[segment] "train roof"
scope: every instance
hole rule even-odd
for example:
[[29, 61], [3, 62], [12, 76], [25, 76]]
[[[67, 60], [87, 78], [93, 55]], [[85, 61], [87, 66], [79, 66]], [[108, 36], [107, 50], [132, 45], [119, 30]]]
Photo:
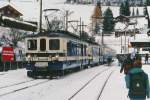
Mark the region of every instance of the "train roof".
[[95, 45], [99, 45], [97, 42], [93, 41], [89, 40], [91, 39], [83, 40], [81, 39], [80, 36], [70, 32], [61, 30], [57, 30], [59, 31], [47, 31], [43, 32], [40, 34], [41, 33], [36, 34], [32, 34], [25, 37], [28, 38], [40, 37], [44, 36], [49, 37], [66, 37], [69, 38], [67, 37], [72, 38], [84, 41]]
[[43, 36], [50, 37], [66, 37], [79, 38], [77, 39], [81, 38], [77, 35], [67, 31], [61, 31], [57, 30], [59, 31], [47, 31], [40, 33], [28, 35], [27, 38], [28, 38], [32, 37], [30, 38], [35, 37], [39, 37]]

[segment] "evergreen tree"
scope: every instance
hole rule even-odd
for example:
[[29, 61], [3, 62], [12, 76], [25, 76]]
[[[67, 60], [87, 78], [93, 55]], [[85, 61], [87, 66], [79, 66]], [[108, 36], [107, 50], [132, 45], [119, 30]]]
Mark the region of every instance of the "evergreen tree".
[[125, 14], [123, 15], [127, 16], [130, 16], [130, 8], [129, 1], [127, 0], [125, 2]]
[[145, 5], [150, 6], [150, 0], [146, 0]]
[[66, 3], [71, 3], [71, 0], [66, 0]]
[[139, 11], [137, 7], [136, 11], [136, 15], [139, 16]]
[[143, 0], [141, 0], [139, 6], [143, 6], [144, 4], [143, 5]]
[[77, 3], [77, 0], [73, 0], [74, 3]]
[[133, 7], [132, 16], [135, 16], [135, 12]]
[[146, 6], [144, 6], [143, 11], [143, 13], [146, 17], [147, 13]]
[[121, 4], [120, 9], [120, 15], [130, 16], [130, 8], [129, 1], [127, 0], [125, 2]]
[[124, 3], [121, 3], [120, 8], [120, 15], [124, 15], [125, 11], [125, 7]]
[[107, 8], [107, 9], [104, 13], [103, 28], [103, 32], [105, 33], [109, 33], [113, 31], [114, 29], [114, 25], [113, 16], [112, 12], [110, 8]]

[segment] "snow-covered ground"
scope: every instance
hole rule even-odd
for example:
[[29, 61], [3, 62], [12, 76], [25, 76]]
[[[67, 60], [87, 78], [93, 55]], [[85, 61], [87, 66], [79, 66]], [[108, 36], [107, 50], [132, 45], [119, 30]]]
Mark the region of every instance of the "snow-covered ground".
[[[0, 72], [0, 81], [1, 79], [0, 86], [0, 100], [51, 100], [95, 100], [97, 99], [100, 92], [102, 92], [99, 100], [129, 100], [127, 97], [127, 93], [128, 91], [125, 86], [124, 75], [119, 72], [120, 68], [117, 62], [113, 62], [112, 66], [102, 65], [95, 67], [87, 69], [74, 73], [67, 75], [66, 76], [59, 79], [54, 79], [50, 80], [46, 79], [37, 79], [35, 80], [27, 77], [26, 74], [26, 69], [20, 69], [12, 71], [4, 72]], [[150, 75], [150, 69], [149, 65], [143, 65], [143, 69]], [[105, 82], [109, 75], [111, 75], [110, 76], [104, 88], [103, 87]], [[78, 90], [80, 92], [76, 94], [75, 94]], [[103, 91], [100, 90], [103, 88]], [[85, 86], [84, 87], [84, 88], [81, 87]]]
[[[127, 92], [128, 92], [125, 86], [124, 75], [119, 73], [120, 68], [117, 63], [118, 62], [116, 62], [111, 65], [113, 66], [102, 65], [88, 69], [87, 69], [74, 73], [68, 75], [59, 79], [54, 79], [50, 80], [46, 79], [39, 79], [35, 80], [27, 77], [26, 74], [26, 69], [21, 69], [12, 71], [4, 72], [0, 72], [0, 100], [55, 100], [94, 100], [98, 98], [102, 88], [103, 90], [99, 100], [128, 100], [127, 96]], [[74, 12], [69, 18], [69, 20], [80, 20], [80, 16], [84, 22], [84, 24], [88, 25], [91, 23], [91, 19], [92, 13], [94, 10], [95, 5], [88, 5], [64, 4], [65, 0], [42, 0], [44, 1], [43, 5], [43, 9], [48, 8], [55, 8], [65, 10], [69, 10]], [[37, 10], [38, 12], [37, 0], [27, 0], [32, 2], [23, 2], [26, 0], [11, 0], [11, 4], [15, 6], [18, 10], [22, 12], [24, 16], [24, 19], [29, 20], [37, 20], [38, 15]], [[117, 38], [116, 39], [114, 35], [110, 36], [105, 36], [104, 39], [104, 44], [105, 44], [114, 49], [119, 53], [121, 49], [120, 47], [121, 43], [121, 37]], [[119, 15], [119, 8], [117, 7], [111, 7], [112, 10], [115, 17]], [[149, 65], [143, 65], [143, 69], [150, 75], [150, 69]], [[109, 75], [111, 75], [108, 80], [105, 88], [103, 89], [103, 87], [105, 82]], [[97, 36], [96, 39], [100, 44], [101, 42], [101, 36]], [[2, 0], [0, 2], [0, 6], [3, 5], [4, 1]], [[102, 7], [102, 11], [104, 12], [104, 10], [108, 7]], [[126, 37], [127, 39], [126, 41], [130, 41], [130, 37]], [[125, 38], [124, 36], [123, 39], [123, 43], [124, 45]], [[142, 14], [142, 10], [140, 10], [140, 14]], [[80, 92], [76, 94], [77, 90], [78, 91]], [[83, 89], [82, 86], [86, 86]], [[96, 78], [94, 79], [92, 81], [92, 78]]]

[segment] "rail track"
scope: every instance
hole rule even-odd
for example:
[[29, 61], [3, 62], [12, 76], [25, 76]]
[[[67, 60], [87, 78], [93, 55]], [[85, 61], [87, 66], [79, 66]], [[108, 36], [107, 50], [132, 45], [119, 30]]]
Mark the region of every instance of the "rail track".
[[0, 75], [6, 75], [3, 73], [1, 74]]
[[0, 87], [0, 97], [2, 97], [16, 92], [27, 89], [28, 88], [29, 88], [43, 84], [48, 82], [51, 80], [36, 80], [35, 79], [27, 81], [14, 84], [6, 86]]
[[[3, 86], [0, 87], [0, 97], [6, 96], [10, 94], [16, 93], [16, 92], [30, 88], [36, 86], [49, 82], [51, 80], [40, 80], [32, 79], [30, 80], [21, 82], [9, 85]], [[81, 91], [97, 77], [106, 71], [109, 71], [107, 70], [111, 69], [111, 67], [107, 68], [106, 68], [102, 70], [94, 76], [84, 85], [76, 92], [71, 96], [70, 97], [68, 100], [72, 100], [76, 95], [80, 93], [80, 91]], [[100, 95], [97, 97], [100, 98], [101, 96], [103, 91], [105, 86], [106, 86], [107, 82], [108, 81], [110, 76], [111, 76], [112, 72], [111, 73], [105, 82], [101, 91], [100, 90]], [[98, 98], [97, 100], [99, 100]]]
[[36, 79], [32, 79], [32, 80], [20, 82], [14, 84], [3, 86], [0, 87], [0, 89], [6, 88], [14, 86], [21, 84], [30, 82], [35, 80]]
[[99, 96], [98, 94], [97, 100], [100, 100], [102, 94], [104, 90], [104, 88], [105, 88], [107, 83], [110, 78], [110, 77], [113, 73], [115, 71], [112, 71], [107, 78], [104, 83], [101, 90], [100, 91]]
[[[111, 69], [111, 67], [103, 70], [98, 73], [93, 77], [85, 84], [79, 89], [71, 96], [67, 99], [70, 100], [71, 100], [78, 94], [86, 87], [96, 78], [103, 73], [109, 70], [110, 69]], [[110, 77], [113, 72], [114, 71], [112, 71], [106, 80], [103, 86], [102, 85], [102, 90], [100, 92], [99, 97], [98, 95], [97, 100], [100, 98], [104, 89], [104, 88], [106, 85]]]

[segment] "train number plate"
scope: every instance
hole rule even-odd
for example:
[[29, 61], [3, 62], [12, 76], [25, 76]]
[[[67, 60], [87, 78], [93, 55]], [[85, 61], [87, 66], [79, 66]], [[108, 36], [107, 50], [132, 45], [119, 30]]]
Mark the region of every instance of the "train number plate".
[[37, 62], [36, 61], [35, 66], [40, 67], [44, 67], [48, 66], [48, 62]]

